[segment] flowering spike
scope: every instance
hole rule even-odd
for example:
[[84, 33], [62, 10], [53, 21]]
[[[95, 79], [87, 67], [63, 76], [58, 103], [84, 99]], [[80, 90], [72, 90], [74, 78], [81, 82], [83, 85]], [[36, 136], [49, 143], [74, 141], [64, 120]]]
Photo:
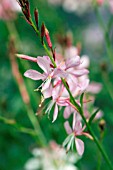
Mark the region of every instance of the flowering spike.
[[41, 30], [41, 41], [43, 45], [43, 40], [45, 33], [45, 27], [44, 23], [42, 23]]
[[30, 8], [29, 1], [27, 0], [17, 0], [17, 1], [21, 7], [23, 13], [29, 24], [31, 24], [30, 18], [31, 20]]
[[35, 20], [38, 31], [39, 29], [39, 16], [38, 9], [35, 9], [34, 12]]
[[51, 48], [52, 50], [52, 46], [51, 39], [50, 38], [48, 29], [45, 27], [45, 35], [47, 43], [50, 49]]

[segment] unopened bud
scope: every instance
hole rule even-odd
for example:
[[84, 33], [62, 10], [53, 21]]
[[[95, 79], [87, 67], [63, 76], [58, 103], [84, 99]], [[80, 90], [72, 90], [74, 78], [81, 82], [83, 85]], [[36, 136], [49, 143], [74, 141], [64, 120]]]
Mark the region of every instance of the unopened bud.
[[45, 27], [45, 35], [47, 43], [50, 49], [51, 47], [52, 49], [52, 45], [49, 33], [48, 29]]
[[106, 123], [104, 119], [102, 119], [101, 121], [100, 119], [99, 126], [100, 130], [103, 131], [104, 131]]
[[107, 71], [107, 64], [108, 63], [104, 62], [102, 63], [101, 64], [101, 70], [103, 71]]
[[35, 9], [34, 12], [35, 20], [38, 31], [39, 29], [39, 24], [38, 26], [39, 18], [38, 9]]
[[43, 40], [45, 33], [45, 27], [44, 23], [42, 23], [41, 30], [41, 39], [43, 45]]

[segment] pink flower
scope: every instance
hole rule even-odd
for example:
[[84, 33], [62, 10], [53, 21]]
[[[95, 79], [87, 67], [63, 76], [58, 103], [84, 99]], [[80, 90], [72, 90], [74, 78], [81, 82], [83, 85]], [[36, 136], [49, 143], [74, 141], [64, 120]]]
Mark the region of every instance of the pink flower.
[[52, 100], [49, 105], [48, 108], [47, 108], [45, 113], [51, 114], [50, 113], [50, 112], [53, 106], [54, 106], [53, 120], [51, 121], [53, 122], [57, 119], [58, 115], [58, 106], [68, 106], [69, 104], [68, 105], [69, 98], [63, 97], [62, 94], [63, 88], [64, 88], [62, 84], [59, 85], [61, 86], [58, 85], [52, 89]]
[[19, 5], [16, 1], [17, 0], [0, 0], [0, 19], [9, 20], [10, 19], [14, 19], [15, 17], [15, 12], [20, 12], [21, 10], [20, 6]]
[[73, 146], [75, 142], [76, 149], [78, 153], [78, 154], [82, 156], [84, 152], [84, 142], [80, 139], [77, 137], [80, 136], [85, 135], [86, 136], [92, 139], [92, 138], [88, 133], [84, 132], [83, 132], [85, 128], [85, 127], [86, 126], [82, 127], [82, 123], [80, 121], [79, 119], [78, 121], [77, 114], [74, 113], [73, 116], [73, 120], [72, 129], [70, 126], [68, 121], [67, 120], [64, 124], [64, 126], [66, 130], [67, 134], [69, 134], [69, 135], [65, 140], [63, 144], [63, 146], [66, 146], [67, 144], [67, 151], [70, 150], [71, 146], [73, 150]]
[[44, 97], [46, 98], [51, 97], [52, 92], [51, 90], [52, 86], [51, 81], [52, 79], [58, 76], [62, 76], [60, 77], [66, 76], [62, 74], [64, 73], [58, 69], [54, 69], [50, 60], [48, 56], [44, 56], [42, 57], [37, 57], [37, 63], [39, 66], [44, 72], [43, 73], [37, 72], [39, 71], [33, 70], [31, 69], [26, 71], [24, 74], [24, 76], [32, 79], [33, 80], [42, 80], [43, 82], [39, 87], [37, 90], [42, 87], [41, 92], [44, 93]]

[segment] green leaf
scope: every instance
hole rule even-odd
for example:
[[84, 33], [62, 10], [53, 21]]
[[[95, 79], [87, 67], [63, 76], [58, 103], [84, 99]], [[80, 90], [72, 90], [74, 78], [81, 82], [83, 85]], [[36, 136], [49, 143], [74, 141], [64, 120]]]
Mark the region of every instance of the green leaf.
[[91, 124], [95, 117], [99, 111], [101, 109], [97, 109], [91, 116], [89, 120], [89, 124]]
[[81, 109], [83, 106], [83, 101], [84, 93], [82, 93], [80, 97], [80, 99]]

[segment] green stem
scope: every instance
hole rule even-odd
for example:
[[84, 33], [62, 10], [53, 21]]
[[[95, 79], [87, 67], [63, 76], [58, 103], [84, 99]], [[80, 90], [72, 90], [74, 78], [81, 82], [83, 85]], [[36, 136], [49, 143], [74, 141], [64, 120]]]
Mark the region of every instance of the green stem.
[[[45, 146], [46, 146], [47, 142], [45, 137], [40, 126], [38, 121], [35, 115], [34, 116], [34, 111], [33, 111], [30, 103], [26, 104], [28, 105], [25, 104], [27, 113], [30, 120], [34, 128], [36, 135], [37, 133], [38, 140], [40, 144], [40, 145]], [[21, 46], [20, 47], [21, 42], [19, 38], [19, 36], [15, 27], [14, 23], [12, 22], [8, 22], [6, 23], [10, 36], [11, 36], [15, 35], [16, 39], [17, 47], [20, 48]], [[18, 86], [18, 81], [17, 84]]]
[[105, 27], [103, 20], [98, 9], [98, 7], [99, 6], [95, 5], [95, 13], [97, 17], [99, 23], [103, 31], [105, 41], [106, 45], [106, 50], [110, 61], [113, 67], [113, 53], [112, 46], [110, 41], [109, 34], [110, 29], [113, 22], [113, 15], [110, 19], [108, 25], [108, 27]]
[[107, 90], [113, 102], [113, 86], [110, 80], [109, 81], [109, 77], [106, 71], [102, 71], [102, 74], [101, 72], [103, 80]]
[[95, 135], [91, 127], [84, 116], [83, 112], [84, 111], [80, 110], [80, 115], [81, 113], [82, 118], [84, 121], [88, 130], [92, 136], [94, 141], [99, 149], [101, 153], [106, 161], [106, 162], [111, 170], [113, 170], [113, 167], [111, 162], [103, 148], [97, 137]]
[[20, 131], [20, 132], [28, 134], [34, 137], [35, 135], [36, 137], [36, 135], [35, 131], [29, 128], [26, 128], [16, 122], [15, 120], [6, 118], [1, 116], [0, 117], [0, 121], [4, 123], [14, 127], [15, 129], [16, 127], [16, 130]]

